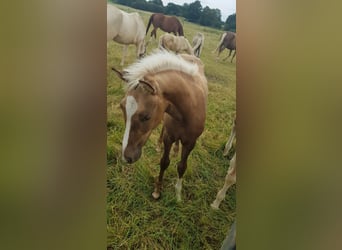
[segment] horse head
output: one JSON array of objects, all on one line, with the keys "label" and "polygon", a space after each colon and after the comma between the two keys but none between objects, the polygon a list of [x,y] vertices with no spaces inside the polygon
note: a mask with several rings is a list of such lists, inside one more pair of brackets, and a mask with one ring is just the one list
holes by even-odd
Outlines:
[{"label": "horse head", "polygon": [[122,145],[122,159],[128,163],[133,163],[139,159],[141,155],[142,149],[154,128],[156,128],[161,121],[164,113],[165,107],[164,101],[160,97],[158,94],[158,86],[154,81],[142,79],[133,87],[128,90],[125,97],[121,100],[120,106],[124,115],[125,125],[125,130]]}]

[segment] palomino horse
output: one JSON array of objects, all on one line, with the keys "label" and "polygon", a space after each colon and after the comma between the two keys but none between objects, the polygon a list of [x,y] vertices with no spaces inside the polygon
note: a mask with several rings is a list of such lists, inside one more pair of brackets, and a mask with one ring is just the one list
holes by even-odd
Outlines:
[{"label": "palomino horse", "polygon": [[[235,152],[230,163],[225,179],[225,181],[224,185],[221,190],[218,191],[216,198],[211,205],[212,208],[217,209],[218,209],[221,202],[225,197],[226,193],[230,186],[231,186],[236,183],[236,152]],[[223,155],[227,155],[231,148],[233,144],[233,142],[236,137],[236,130],[235,125],[236,127],[235,120],[234,123],[232,131],[230,136],[225,146],[224,152]]]},{"label": "palomino horse", "polygon": [[175,36],[171,34],[165,33],[164,35],[160,36],[159,41],[159,47],[160,49],[164,49],[175,52],[176,54],[181,52],[185,52],[191,55],[194,55],[193,50],[188,40],[183,36]]},{"label": "palomino horse", "polygon": [[127,47],[131,44],[135,44],[136,48],[136,53],[137,59],[145,54],[145,26],[143,21],[139,14],[135,12],[133,13],[127,13],[110,4],[107,4],[107,42],[113,40],[119,43],[124,45],[123,50],[123,54],[121,64],[122,65],[124,64],[124,60],[127,53]]},{"label": "palomino horse", "polygon": [[128,163],[133,163],[139,159],[141,155],[142,149],[153,129],[157,127],[162,121],[164,126],[163,137],[164,151],[160,163],[160,172],[155,184],[155,188],[152,194],[154,199],[158,199],[160,196],[164,172],[170,164],[169,156],[172,144],[178,140],[182,143],[181,160],[177,165],[178,177],[175,187],[177,201],[181,200],[182,177],[187,167],[187,160],[190,153],[193,149],[197,139],[202,133],[204,129],[206,114],[206,107],[208,90],[206,78],[204,74],[204,65],[197,57],[185,54],[181,55],[177,55],[164,51],[158,51],[149,56],[142,59],[125,69],[122,73],[113,68],[123,80],[127,82],[127,89],[126,94],[121,102],[121,106],[124,116],[126,125],[122,145],[122,156],[124,161]]},{"label": "palomino horse", "polygon": [[226,47],[229,51],[229,55],[225,58],[222,60],[225,60],[230,57],[231,54],[234,49],[233,57],[232,55],[231,62],[232,62],[236,54],[236,33],[228,31],[221,36],[221,39],[217,47],[213,52],[218,52],[216,59],[217,61],[218,59],[220,54]]},{"label": "palomino horse", "polygon": [[151,15],[147,25],[146,34],[147,35],[150,26],[152,23],[154,27],[151,33],[151,38],[153,35],[156,40],[156,32],[158,28],[159,28],[164,31],[170,33],[174,33],[174,35],[184,36],[183,28],[181,23],[180,22],[177,18],[173,16],[169,16],[159,13],[155,13]]},{"label": "palomino horse", "polygon": [[204,43],[204,37],[203,33],[197,32],[197,33],[193,38],[192,42],[194,54],[195,56],[200,57],[200,55],[202,51]]}]

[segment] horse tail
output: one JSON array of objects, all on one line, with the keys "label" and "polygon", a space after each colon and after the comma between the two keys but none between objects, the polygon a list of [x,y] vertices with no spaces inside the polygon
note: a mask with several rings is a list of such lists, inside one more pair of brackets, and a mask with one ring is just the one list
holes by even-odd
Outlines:
[{"label": "horse tail", "polygon": [[152,14],[149,19],[146,31],[146,36],[148,32],[148,31],[153,20],[154,14]]},{"label": "horse tail", "polygon": [[213,53],[217,52],[221,46],[226,35],[227,35],[226,31],[222,36],[218,45],[217,48],[213,51],[211,52]]},{"label": "horse tail", "polygon": [[197,39],[197,41],[195,45],[192,47],[194,48],[192,48],[197,57],[199,57],[200,52],[200,48],[202,44],[202,39]]},{"label": "horse tail", "polygon": [[180,23],[178,31],[179,35],[180,36],[184,36],[183,28],[180,22],[179,25]]}]

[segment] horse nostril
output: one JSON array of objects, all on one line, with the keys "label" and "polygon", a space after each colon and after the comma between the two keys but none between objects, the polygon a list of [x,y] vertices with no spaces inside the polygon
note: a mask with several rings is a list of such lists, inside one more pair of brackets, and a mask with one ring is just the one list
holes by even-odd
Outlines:
[{"label": "horse nostril", "polygon": [[131,157],[127,157],[126,159],[127,163],[131,164],[133,161]]}]

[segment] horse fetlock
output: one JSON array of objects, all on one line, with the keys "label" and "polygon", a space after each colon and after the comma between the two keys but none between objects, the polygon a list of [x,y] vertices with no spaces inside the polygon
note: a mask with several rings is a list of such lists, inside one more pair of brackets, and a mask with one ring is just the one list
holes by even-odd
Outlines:
[{"label": "horse fetlock", "polygon": [[220,202],[216,200],[210,205],[213,209],[217,210],[219,208]]}]

